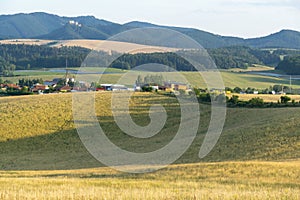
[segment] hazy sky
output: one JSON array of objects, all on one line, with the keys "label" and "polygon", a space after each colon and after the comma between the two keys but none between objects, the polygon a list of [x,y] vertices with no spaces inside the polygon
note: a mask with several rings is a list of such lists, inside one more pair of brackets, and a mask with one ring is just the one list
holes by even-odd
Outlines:
[{"label": "hazy sky", "polygon": [[40,11],[66,16],[93,15],[98,18],[120,23],[124,23],[135,20],[165,25],[192,27],[222,35],[238,36],[247,38],[267,35],[278,31],[282,29],[291,29],[300,31],[300,0],[184,0],[171,0],[167,1],[159,0],[149,0],[145,1],[139,0],[128,0],[122,1],[118,0],[74,0],[70,1],[54,0],[0,0],[0,14],[13,14],[22,12],[27,13]]}]

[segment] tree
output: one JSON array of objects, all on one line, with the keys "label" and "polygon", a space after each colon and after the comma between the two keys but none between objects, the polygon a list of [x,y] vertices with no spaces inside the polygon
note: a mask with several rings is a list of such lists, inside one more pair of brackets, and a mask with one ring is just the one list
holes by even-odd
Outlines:
[{"label": "tree", "polygon": [[233,90],[229,87],[225,87],[225,91],[228,91],[232,93],[235,91]]},{"label": "tree", "polygon": [[211,95],[208,93],[201,93],[198,97],[199,101],[206,102],[211,102]]},{"label": "tree", "polygon": [[144,86],[141,88],[143,92],[152,92],[153,90],[154,89],[150,86]]},{"label": "tree", "polygon": [[1,57],[0,58],[0,75],[5,76],[12,76],[14,71],[16,67],[14,64],[12,64],[9,62],[5,60]]},{"label": "tree", "polygon": [[285,104],[287,103],[292,99],[290,97],[286,96],[282,96],[280,97],[281,103]]},{"label": "tree", "polygon": [[142,75],[138,75],[136,82],[136,85],[139,86],[143,84],[143,80],[141,76]]},{"label": "tree", "polygon": [[235,95],[233,95],[229,100],[228,102],[233,104],[237,104],[239,101],[239,96]]},{"label": "tree", "polygon": [[239,87],[235,87],[233,90],[234,93],[241,93],[242,91],[243,90]]},{"label": "tree", "polygon": [[250,106],[259,106],[259,107],[263,106],[264,102],[262,98],[256,97],[251,99],[250,99],[248,103],[249,103]]}]

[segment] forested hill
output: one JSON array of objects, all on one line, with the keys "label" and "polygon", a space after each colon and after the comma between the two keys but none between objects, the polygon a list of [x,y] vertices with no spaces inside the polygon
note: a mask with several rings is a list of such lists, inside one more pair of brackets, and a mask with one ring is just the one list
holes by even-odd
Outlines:
[{"label": "forested hill", "polygon": [[[39,45],[30,45],[0,44],[0,55],[1,65],[10,68],[14,65],[16,69],[31,69],[54,68],[64,67],[67,58],[69,67],[79,67],[91,50],[80,47],[62,47],[58,48],[45,45],[37,46]],[[252,48],[235,46],[237,47],[230,47],[214,49],[208,49],[208,52],[215,62],[218,68],[222,69],[237,68],[246,68],[254,64],[274,65],[275,67],[280,61],[281,53],[288,53],[279,51],[281,50],[274,51],[254,49]],[[166,65],[180,71],[192,71],[193,67],[189,63],[178,56],[174,53],[142,53],[138,54],[125,54],[112,63],[111,67],[123,69],[131,69],[139,65],[150,63],[157,63]],[[106,52],[101,52],[105,55],[109,56]],[[2,71],[6,68],[4,67]]]},{"label": "forested hill", "polygon": [[[34,38],[52,39],[56,40],[61,39],[106,39],[114,35],[124,31],[136,28],[144,28],[148,27],[167,28],[180,32],[189,36],[201,44],[205,48],[215,48],[233,46],[246,46],[254,48],[300,48],[300,32],[289,30],[283,30],[277,33],[274,33],[264,37],[259,38],[245,39],[237,37],[231,37],[223,36],[192,28],[166,26],[162,26],[149,23],[135,21],[124,24],[120,24],[99,19],[92,16],[64,17],[46,13],[38,12],[38,13],[6,15],[0,15],[0,39],[11,39]],[[70,22],[76,22],[81,25],[79,26],[70,25]]]},{"label": "forested hill", "polygon": [[277,69],[286,72],[287,74],[294,75],[300,75],[300,54],[297,56],[289,56],[285,57],[283,61],[280,62],[276,68]]}]

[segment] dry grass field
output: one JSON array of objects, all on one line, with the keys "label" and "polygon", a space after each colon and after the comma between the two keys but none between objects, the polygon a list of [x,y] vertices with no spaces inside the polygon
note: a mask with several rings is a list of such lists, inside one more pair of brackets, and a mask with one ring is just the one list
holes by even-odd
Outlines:
[{"label": "dry grass field", "polygon": [[[15,44],[38,45],[44,45],[51,44],[52,47],[73,46],[78,46],[90,49],[102,51],[114,51],[123,53],[127,52],[128,53],[143,53],[164,52],[168,52],[173,51],[176,49],[160,47],[153,46],[143,45],[132,43],[120,42],[104,40],[89,40],[85,39],[79,40],[81,39],[73,40],[47,40],[25,39],[11,39],[9,40],[0,40],[0,44]],[[132,49],[137,49],[133,52]]]},{"label": "dry grass field", "polygon": [[[46,95],[15,97],[4,97],[0,99],[0,119],[1,123],[0,140],[0,199],[295,199],[299,199],[300,189],[300,128],[300,108],[274,108],[262,109],[228,108],[225,126],[222,134],[217,144],[211,153],[202,160],[198,158],[198,153],[208,126],[210,115],[210,108],[206,105],[200,105],[201,115],[201,121],[196,139],[184,155],[173,164],[166,168],[149,174],[130,174],[116,171],[106,167],[91,156],[82,144],[74,127],[72,115],[72,94],[52,94]],[[177,106],[177,100],[169,97],[145,93],[135,93],[132,99],[131,110],[132,117],[139,125],[146,125],[149,121],[148,110],[151,103],[162,103],[169,114],[165,129],[156,136],[147,141],[131,138],[123,134],[115,124],[110,108],[111,92],[98,92],[95,99],[96,113],[101,125],[111,140],[117,145],[124,149],[137,152],[145,152],[152,151],[165,145],[172,139],[177,130],[180,119],[180,110]]]},{"label": "dry grass field", "polygon": [[[253,98],[254,98],[258,97],[263,99],[265,103],[266,102],[272,102],[277,103],[279,101],[281,96],[286,96],[284,95],[279,95],[263,94],[231,94],[226,96],[230,97],[229,98],[233,95],[235,95],[239,96],[239,99],[242,100],[247,101]],[[286,95],[289,96],[292,100],[296,100],[294,101],[299,102],[300,100],[300,95]]]},{"label": "dry grass field", "polygon": [[165,169],[149,174],[128,174],[122,173],[106,168],[99,168],[79,170],[45,171],[0,171],[0,199],[72,199],[76,200],[83,199],[167,199],[245,199],[287,199],[296,200],[300,198],[300,186],[299,177],[300,175],[299,162],[223,162],[221,163],[210,163],[188,164],[172,165]]}]

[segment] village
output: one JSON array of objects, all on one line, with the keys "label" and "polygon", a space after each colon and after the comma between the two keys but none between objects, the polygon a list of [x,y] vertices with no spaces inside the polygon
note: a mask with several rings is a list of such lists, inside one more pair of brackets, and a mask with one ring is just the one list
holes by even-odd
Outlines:
[{"label": "village", "polygon": [[52,80],[39,81],[35,81],[35,83],[27,85],[20,84],[14,83],[0,83],[0,89],[2,93],[7,92],[7,94],[44,94],[55,93],[78,92],[101,91],[143,91],[147,92],[154,91],[161,91],[173,93],[178,94],[183,91],[187,93],[191,91],[190,86],[187,84],[174,81],[169,81],[163,82],[159,84],[155,83],[135,83],[131,87],[127,85],[117,84],[111,84],[105,83],[101,84],[93,83],[89,83],[82,81],[78,81],[73,78],[69,78],[66,77],[62,78],[55,78]]},{"label": "village", "polygon": [[225,95],[230,96],[233,94],[251,94],[258,95],[262,94],[277,95],[293,94],[293,91],[288,86],[278,85],[271,86],[265,89],[257,89],[248,87],[244,89],[238,87],[232,88],[226,87],[225,90],[213,89],[208,90],[195,87],[185,83],[172,80],[164,81],[161,75],[148,75],[143,78],[139,74],[136,81],[131,85],[104,83],[94,83],[96,82],[89,83],[84,81],[76,80],[74,76],[70,76],[67,71],[64,77],[51,79],[53,80],[32,79],[24,79],[19,80],[19,83],[13,83],[9,81],[0,82],[0,96],[21,95],[37,94],[62,93],[72,92],[109,91],[116,91],[147,92],[155,91],[158,92],[162,92],[176,95],[183,94],[189,94],[196,91],[204,93],[225,93]]}]

